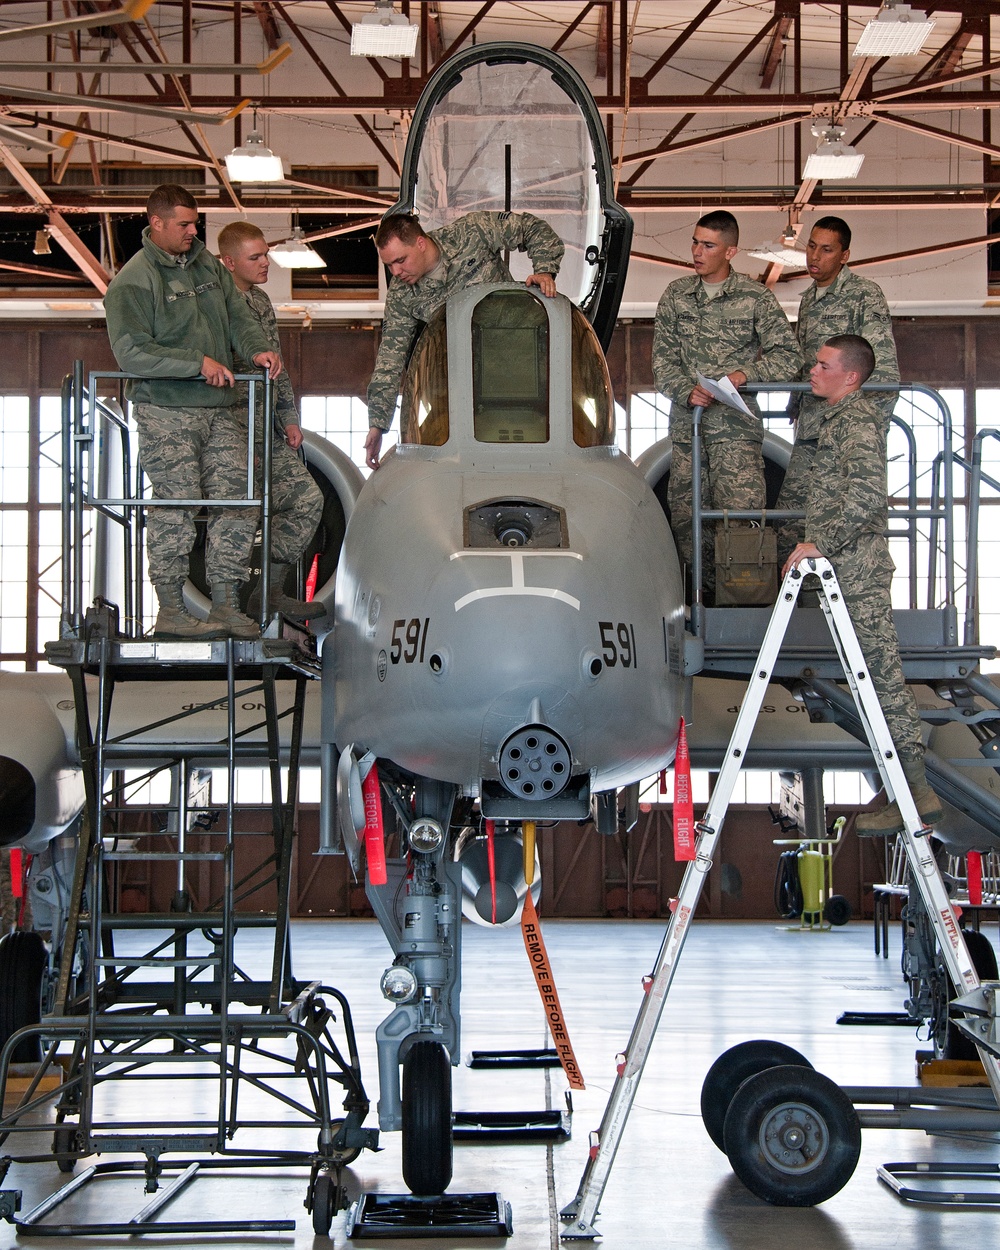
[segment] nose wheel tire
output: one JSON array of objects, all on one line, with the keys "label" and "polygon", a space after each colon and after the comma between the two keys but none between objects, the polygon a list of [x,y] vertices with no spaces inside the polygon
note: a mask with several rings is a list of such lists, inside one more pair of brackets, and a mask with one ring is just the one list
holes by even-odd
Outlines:
[{"label": "nose wheel tire", "polygon": [[402,1174],[407,1187],[417,1196],[436,1196],[444,1193],[452,1178],[452,1136],[451,1065],[447,1050],[440,1042],[423,1040],[412,1044],[403,1061],[402,1084]]},{"label": "nose wheel tire", "polygon": [[791,1047],[776,1041],[762,1039],[746,1041],[730,1048],[717,1058],[706,1075],[701,1092],[701,1112],[705,1128],[715,1145],[725,1153],[724,1130],[726,1115],[734,1096],[744,1081],[770,1068],[791,1065],[811,1069],[812,1065],[805,1057]]},{"label": "nose wheel tire", "polygon": [[725,1119],[724,1141],[733,1171],[752,1193],[775,1206],[814,1206],[836,1194],[854,1174],[861,1150],[861,1126],[856,1110],[848,1097],[832,1080],[813,1070],[796,1066],[773,1067],[747,1079],[734,1096]]}]

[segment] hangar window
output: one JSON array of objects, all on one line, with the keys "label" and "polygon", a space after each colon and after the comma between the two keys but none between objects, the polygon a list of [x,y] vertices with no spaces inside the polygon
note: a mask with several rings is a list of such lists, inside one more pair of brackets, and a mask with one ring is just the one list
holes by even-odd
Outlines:
[{"label": "hangar window", "polygon": [[549,436],[548,408],[549,346],[548,318],[539,300],[528,291],[495,291],[479,302],[472,315],[474,417],[475,439],[489,443],[546,443]]},{"label": "hangar window", "polygon": [[576,444],[584,447],[613,445],[615,441],[615,426],[614,405],[607,365],[593,328],[580,311],[574,307],[572,317],[572,377],[573,433]]},{"label": "hangar window", "polygon": [[448,358],[445,308],[436,313],[418,339],[403,384],[401,415],[401,442],[442,447],[449,437],[448,387]]}]

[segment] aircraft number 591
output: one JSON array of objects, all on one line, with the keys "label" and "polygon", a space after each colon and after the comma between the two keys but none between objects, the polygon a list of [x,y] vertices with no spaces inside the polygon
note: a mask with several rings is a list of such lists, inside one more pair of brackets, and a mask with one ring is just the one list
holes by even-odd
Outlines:
[{"label": "aircraft number 591", "polygon": [[602,657],[607,667],[614,667],[619,664],[624,668],[636,667],[637,661],[634,625],[630,623],[598,622],[602,648]]},{"label": "aircraft number 591", "polygon": [[418,661],[423,664],[429,618],[412,618],[408,620],[398,619],[393,622],[390,658],[393,665],[398,664],[401,659],[408,664]]}]

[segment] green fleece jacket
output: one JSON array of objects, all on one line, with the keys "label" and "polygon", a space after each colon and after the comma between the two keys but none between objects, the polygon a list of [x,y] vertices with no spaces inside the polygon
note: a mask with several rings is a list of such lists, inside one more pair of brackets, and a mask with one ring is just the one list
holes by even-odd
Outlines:
[{"label": "green fleece jacket", "polygon": [[151,242],[148,226],[143,232],[143,249],[129,260],[110,283],[104,301],[111,348],[122,371],[141,376],[127,384],[127,397],[134,402],[173,408],[229,406],[235,401],[233,387],[210,387],[200,375],[204,356],[232,368],[234,348],[246,361],[271,348],[229,273],[197,238],[181,266],[177,258]]}]

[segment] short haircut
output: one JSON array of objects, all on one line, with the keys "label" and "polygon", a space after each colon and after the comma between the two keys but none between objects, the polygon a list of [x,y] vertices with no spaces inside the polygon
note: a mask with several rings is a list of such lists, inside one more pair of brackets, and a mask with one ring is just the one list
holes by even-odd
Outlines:
[{"label": "short haircut", "polygon": [[151,220],[154,215],[165,220],[169,218],[175,209],[181,207],[192,209],[198,209],[197,202],[192,194],[185,187],[175,184],[162,184],[155,188],[148,198],[146,208],[147,218]]},{"label": "short haircut", "polygon": [[861,385],[868,380],[875,368],[875,354],[869,342],[861,336],[849,334],[833,336],[823,345],[839,352],[843,366],[850,372],[858,372]]},{"label": "short haircut", "polygon": [[850,228],[844,220],[835,216],[825,216],[813,223],[812,230],[821,229],[834,233],[838,236],[841,247],[846,251],[850,248],[852,236]]},{"label": "short haircut", "polygon": [[710,230],[719,234],[726,246],[739,246],[739,228],[736,218],[729,212],[725,210],[717,210],[702,216],[696,223],[696,227]]},{"label": "short haircut", "polygon": [[427,237],[417,217],[413,214],[393,213],[383,217],[375,236],[375,247],[380,250],[395,238],[405,245],[411,245],[421,237]]},{"label": "short haircut", "polygon": [[257,226],[245,221],[238,220],[227,224],[219,233],[217,243],[220,256],[226,256],[233,257],[245,243],[265,239],[262,230]]}]

